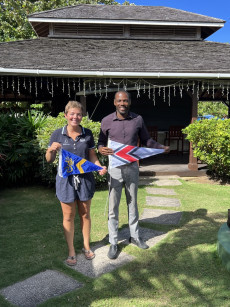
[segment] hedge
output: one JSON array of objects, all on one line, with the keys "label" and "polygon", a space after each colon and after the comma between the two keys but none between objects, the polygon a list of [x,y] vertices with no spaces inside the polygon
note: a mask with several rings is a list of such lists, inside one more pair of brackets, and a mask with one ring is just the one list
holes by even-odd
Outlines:
[{"label": "hedge", "polygon": [[223,120],[219,119],[205,119],[200,121],[196,121],[188,126],[182,131],[187,135],[186,137],[192,144],[194,152],[194,156],[203,162],[207,164],[208,169],[214,174],[220,177],[230,177],[230,119]]}]

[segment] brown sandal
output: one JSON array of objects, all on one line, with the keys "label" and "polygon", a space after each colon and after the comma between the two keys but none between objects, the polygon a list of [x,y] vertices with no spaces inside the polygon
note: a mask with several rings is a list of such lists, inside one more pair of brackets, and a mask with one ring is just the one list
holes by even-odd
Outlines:
[{"label": "brown sandal", "polygon": [[86,259],[89,260],[93,260],[91,259],[95,258],[95,254],[91,251],[93,250],[87,250],[83,248],[82,247],[82,251],[84,254]]},{"label": "brown sandal", "polygon": [[76,255],[74,256],[68,256],[68,257],[65,262],[67,265],[71,266],[75,266],[77,263],[77,256]]}]

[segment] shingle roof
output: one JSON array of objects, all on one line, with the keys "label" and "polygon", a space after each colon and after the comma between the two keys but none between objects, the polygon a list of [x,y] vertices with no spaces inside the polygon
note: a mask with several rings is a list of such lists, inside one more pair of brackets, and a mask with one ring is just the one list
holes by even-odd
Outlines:
[{"label": "shingle roof", "polygon": [[224,22],[224,20],[193,13],[177,9],[167,7],[157,6],[140,6],[104,5],[77,5],[73,6],[32,14],[28,17],[44,18],[73,19],[96,19],[119,20],[133,20],[156,21],[175,21],[198,22],[210,22],[214,23],[219,22]]},{"label": "shingle roof", "polygon": [[205,72],[230,73],[230,44],[219,43],[203,41],[173,41],[113,40],[79,39],[61,39],[37,38],[39,39],[0,43],[0,68],[55,70],[86,71],[128,72]]}]

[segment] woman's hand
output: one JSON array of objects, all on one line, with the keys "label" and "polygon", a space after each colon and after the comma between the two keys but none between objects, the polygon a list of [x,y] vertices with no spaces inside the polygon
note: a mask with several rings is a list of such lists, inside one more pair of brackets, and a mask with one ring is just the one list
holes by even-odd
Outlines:
[{"label": "woman's hand", "polygon": [[107,173],[107,168],[105,166],[101,166],[103,169],[99,171],[98,170],[99,175],[103,176],[104,175]]},{"label": "woman's hand", "polygon": [[61,148],[61,144],[57,142],[53,142],[49,148],[48,148],[47,152],[56,152],[57,154],[57,150],[58,152]]},{"label": "woman's hand", "polygon": [[46,159],[48,163],[50,163],[54,162],[54,161],[56,157],[57,151],[59,151],[61,148],[61,144],[57,142],[53,142],[49,148],[47,149],[46,154]]}]

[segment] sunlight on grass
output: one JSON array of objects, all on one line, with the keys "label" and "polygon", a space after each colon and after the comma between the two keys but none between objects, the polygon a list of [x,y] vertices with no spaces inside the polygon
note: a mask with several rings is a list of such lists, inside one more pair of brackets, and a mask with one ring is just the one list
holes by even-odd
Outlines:
[{"label": "sunlight on grass", "polygon": [[[227,212],[229,208],[230,186],[223,186],[212,184],[200,184],[192,182],[186,182],[182,180],[182,185],[174,187],[177,195],[171,197],[180,199],[182,206],[178,209],[184,212],[179,225],[155,225],[149,224],[144,226],[154,229],[168,232],[168,236],[151,249],[144,251],[132,246],[123,247],[125,251],[133,255],[137,258],[130,263],[112,272],[95,279],[88,278],[66,267],[63,262],[67,254],[67,249],[62,228],[62,215],[60,206],[55,194],[54,190],[43,187],[29,187],[2,190],[0,195],[1,209],[1,229],[0,242],[1,246],[0,281],[0,288],[10,285],[47,269],[58,270],[84,283],[84,287],[80,289],[50,300],[40,306],[159,306],[229,306],[229,282],[230,274],[221,263],[216,251],[217,233],[220,227],[227,219]],[[108,193],[107,189],[101,189],[95,193],[91,209],[92,225],[91,242],[92,246],[105,238],[108,233],[107,224],[107,208],[105,209]],[[119,221],[119,229],[128,224],[127,208],[124,194],[123,192],[120,206]],[[145,198],[147,194],[144,187],[139,187],[138,201],[140,216],[145,206]],[[80,252],[82,245],[82,237],[77,216],[75,241],[76,251]],[[10,306],[4,299],[0,296],[0,306]]]}]

